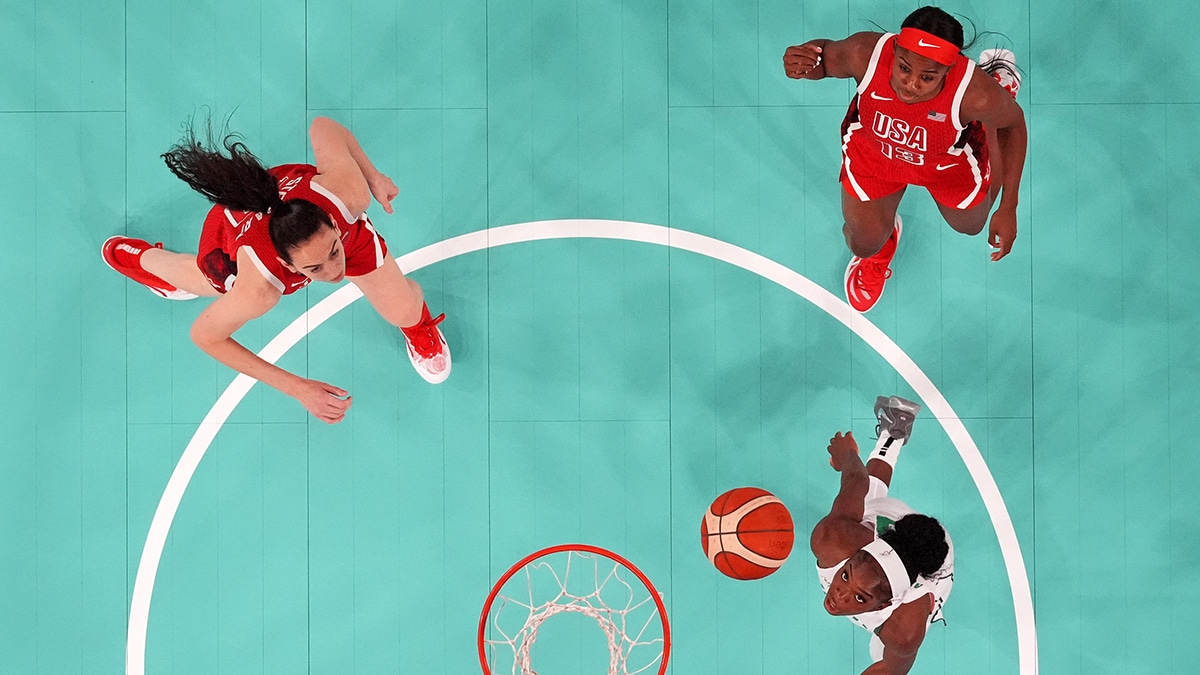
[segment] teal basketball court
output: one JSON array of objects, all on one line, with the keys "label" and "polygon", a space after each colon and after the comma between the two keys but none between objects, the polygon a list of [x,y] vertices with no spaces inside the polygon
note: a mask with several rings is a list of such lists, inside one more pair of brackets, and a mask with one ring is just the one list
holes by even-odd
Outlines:
[{"label": "teal basketball court", "polygon": [[[1004,5],[956,1],[944,7],[1005,36],[1026,75],[1020,100],[1031,135],[1019,211],[1020,234],[1011,256],[992,263],[984,237],[956,235],[940,218],[927,192],[910,189],[900,209],[906,224],[893,275],[881,303],[861,320],[820,293],[843,297],[838,128],[851,84],[783,76],[782,53],[791,44],[898,24],[917,5],[877,0],[7,0],[0,15],[0,201],[8,218],[0,268],[0,673],[480,673],[475,628],[491,585],[536,549],[574,541],[611,549],[636,564],[661,592],[672,624],[670,672],[682,675],[858,673],[869,665],[868,634],[823,609],[806,534],[826,512],[839,484],[824,449],[837,430],[872,438],[878,393],[914,397],[926,405],[900,463],[891,494],[942,520],[957,546],[955,588],[912,673],[1193,673],[1200,658],[1200,460],[1189,438],[1200,401],[1196,4],[1066,1]],[[268,164],[311,161],[307,126],[318,114],[350,127],[376,165],[402,188],[393,215],[368,213],[441,313],[455,371],[443,386],[424,384],[409,364],[400,335],[363,302],[350,302],[317,327],[315,317],[348,293],[320,283],[288,298],[236,336],[256,352],[301,317],[279,365],[350,390],[355,403],[344,423],[328,427],[261,384],[237,402],[220,398],[236,377],[189,341],[188,327],[208,301],[166,302],[104,267],[100,243],[119,232],[194,251],[207,205],[158,158],[178,137],[180,122],[208,106]],[[736,486],[760,486],[781,497],[798,531],[793,557],[760,582],[723,578],[702,554],[700,518],[714,497]],[[595,623],[578,614],[546,623],[541,675],[606,673],[606,643]],[[229,413],[222,426],[201,423],[215,406]],[[984,35],[969,56],[1006,39]]]}]

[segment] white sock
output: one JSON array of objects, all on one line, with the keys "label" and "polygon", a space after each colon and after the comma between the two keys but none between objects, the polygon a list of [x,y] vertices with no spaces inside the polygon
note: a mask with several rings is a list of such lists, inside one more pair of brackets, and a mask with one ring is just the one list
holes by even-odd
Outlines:
[{"label": "white sock", "polygon": [[886,431],[882,431],[878,440],[874,448],[868,458],[868,462],[872,459],[878,459],[886,463],[894,470],[905,441],[894,438]]}]

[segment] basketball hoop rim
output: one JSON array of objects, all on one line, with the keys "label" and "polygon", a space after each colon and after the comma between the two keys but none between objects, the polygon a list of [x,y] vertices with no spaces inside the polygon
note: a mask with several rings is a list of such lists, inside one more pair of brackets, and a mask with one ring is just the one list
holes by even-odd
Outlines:
[{"label": "basketball hoop rim", "polygon": [[649,591],[656,605],[663,627],[663,652],[658,675],[664,675],[668,664],[671,645],[669,619],[661,595],[647,576],[625,557],[603,548],[586,544],[562,544],[545,548],[530,554],[513,565],[501,576],[493,586],[484,604],[478,625],[477,640],[480,662],[484,675],[494,675],[488,665],[485,647],[485,633],[490,609],[501,588],[518,572],[530,563],[539,558],[557,553],[573,551],[591,553],[605,557],[631,570]]}]

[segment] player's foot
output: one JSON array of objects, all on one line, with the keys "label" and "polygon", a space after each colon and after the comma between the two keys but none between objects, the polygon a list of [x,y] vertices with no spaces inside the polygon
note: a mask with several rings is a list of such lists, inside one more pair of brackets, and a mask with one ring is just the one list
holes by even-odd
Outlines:
[{"label": "player's foot", "polygon": [[163,248],[161,243],[151,244],[144,240],[117,235],[109,238],[102,246],[102,256],[106,264],[116,271],[141,284],[161,297],[174,300],[186,300],[196,298],[197,295],[178,288],[142,268],[140,259],[143,253],[152,248]]},{"label": "player's foot", "polygon": [[845,288],[848,303],[858,312],[865,313],[873,307],[881,296],[886,282],[891,275],[890,263],[894,256],[902,230],[902,221],[898,212],[895,217],[893,233],[879,252],[868,258],[852,257],[845,274]]},{"label": "player's foot", "polygon": [[906,442],[911,436],[914,419],[921,409],[920,404],[895,396],[879,396],[876,401],[874,411],[878,421],[875,433],[880,437],[885,431],[894,439]]},{"label": "player's foot", "polygon": [[423,304],[421,319],[415,326],[400,328],[406,342],[409,358],[417,372],[429,383],[436,384],[443,382],[449,376],[451,369],[451,354],[443,335],[437,325],[445,319],[445,313],[433,319],[427,306]]},{"label": "player's foot", "polygon": [[986,72],[994,77],[1000,85],[1016,99],[1021,83],[1021,76],[1016,67],[1016,60],[1013,52],[1006,49],[989,49],[981,52],[979,60],[980,67]]}]

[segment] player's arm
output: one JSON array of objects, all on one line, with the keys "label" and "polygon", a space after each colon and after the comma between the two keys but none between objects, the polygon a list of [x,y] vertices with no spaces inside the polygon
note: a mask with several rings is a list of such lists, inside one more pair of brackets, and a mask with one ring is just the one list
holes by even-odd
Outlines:
[{"label": "player's arm", "polygon": [[864,502],[870,486],[868,472],[859,455],[859,448],[851,433],[838,432],[829,442],[830,465],[841,474],[841,485],[830,511],[814,528],[810,538],[810,546],[820,566],[827,567],[848,557],[872,540],[873,534],[860,523],[864,517]]},{"label": "player's arm", "polygon": [[882,34],[873,32],[860,32],[841,40],[815,39],[800,45],[788,47],[783,57],[785,72],[788,78],[818,80],[826,77],[843,78],[852,78],[860,82],[865,74],[876,44]]},{"label": "player's arm", "polygon": [[223,364],[295,398],[316,417],[330,423],[341,421],[350,402],[346,392],[330,385],[297,376],[262,359],[233,339],[232,335],[248,321],[263,315],[279,301],[282,294],[254,269],[253,264],[246,253],[239,251],[238,258],[240,273],[233,289],[213,302],[198,316],[191,329],[191,338],[202,350]]},{"label": "player's arm", "polygon": [[337,195],[356,220],[366,211],[373,195],[387,213],[392,213],[391,201],[398,193],[398,189],[390,179],[375,168],[352,133],[338,122],[326,117],[316,117],[310,128],[310,138],[313,148],[318,175],[313,179],[320,185]]},{"label": "player's arm", "polygon": [[925,595],[918,599],[898,607],[879,629],[878,636],[884,647],[882,659],[864,670],[862,675],[907,675],[915,662],[917,653],[926,633],[930,609],[929,595]]},{"label": "player's arm", "polygon": [[992,260],[998,260],[1008,254],[1016,238],[1016,214],[1019,188],[1027,152],[1028,134],[1024,112],[1010,94],[997,83],[993,77],[981,69],[976,67],[960,108],[963,121],[981,121],[986,127],[996,130],[1001,173],[991,179],[1000,183],[999,203],[989,229],[989,243],[999,250],[993,253]]}]

